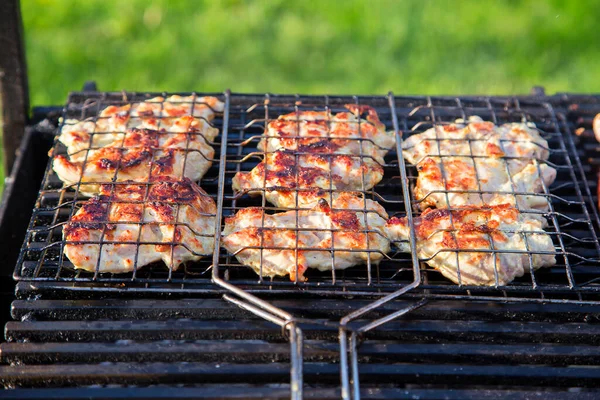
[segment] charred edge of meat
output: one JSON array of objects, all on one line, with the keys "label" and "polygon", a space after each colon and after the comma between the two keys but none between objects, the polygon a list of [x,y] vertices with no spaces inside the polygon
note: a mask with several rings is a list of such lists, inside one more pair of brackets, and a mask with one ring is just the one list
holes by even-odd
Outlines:
[{"label": "charred edge of meat", "polygon": [[158,138],[160,134],[159,131],[151,129],[145,128],[131,128],[127,130],[123,145],[123,147],[158,147]]},{"label": "charred edge of meat", "polygon": [[149,195],[149,200],[187,202],[194,200],[198,196],[199,192],[203,195],[207,195],[203,190],[198,187],[194,187],[195,185],[190,179],[186,178],[180,181],[176,180],[157,183],[151,187]]},{"label": "charred edge of meat", "polygon": [[99,161],[99,166],[104,169],[110,170],[111,169],[116,169],[116,168],[118,164],[119,160],[115,160],[107,158],[101,158]]},{"label": "charred edge of meat", "polygon": [[326,199],[322,198],[318,201],[316,208],[315,206],[315,210],[318,211],[322,211],[320,212],[330,213],[331,211],[330,205],[329,204]]},{"label": "charred edge of meat", "polygon": [[[332,139],[323,139],[307,144],[303,143],[299,143],[297,147],[297,152],[312,153],[333,153],[341,147],[341,145],[338,140]],[[301,139],[299,140],[302,142],[305,140]]]},{"label": "charred edge of meat", "polygon": [[335,211],[337,212],[332,212],[330,216],[333,223],[341,227],[342,229],[352,231],[359,231],[361,227],[358,217],[356,212],[348,211]]},{"label": "charred edge of meat", "polygon": [[79,215],[76,215],[64,226],[63,231],[65,236],[69,236],[75,233],[78,228],[93,229],[101,229],[103,225],[107,222],[108,214],[108,202],[106,196],[99,196],[92,198],[82,205]]},{"label": "charred edge of meat", "polygon": [[366,120],[376,126],[378,129],[383,130],[385,129],[385,126],[380,120],[377,112],[372,106],[364,105],[348,104],[344,106],[347,108],[347,109],[358,117],[362,115],[367,114]]},{"label": "charred edge of meat", "polygon": [[175,161],[175,151],[172,149],[167,149],[163,151],[164,155],[155,159],[153,163],[158,171],[164,173],[172,172]]},{"label": "charred edge of meat", "polygon": [[118,184],[105,184],[101,186],[101,195],[96,197],[106,202],[116,201],[123,202],[129,200],[133,201],[143,199],[146,190],[146,186],[150,185],[147,201],[177,202],[179,203],[190,202],[200,197],[210,198],[207,193],[188,178],[180,179],[168,176],[153,176],[148,184],[143,184],[133,181],[125,181]]},{"label": "charred edge of meat", "polygon": [[134,167],[141,164],[144,161],[149,159],[152,155],[152,151],[148,148],[144,148],[143,150],[134,152],[133,153],[133,157],[128,157],[132,152],[127,152],[121,163],[121,167],[125,169]]}]

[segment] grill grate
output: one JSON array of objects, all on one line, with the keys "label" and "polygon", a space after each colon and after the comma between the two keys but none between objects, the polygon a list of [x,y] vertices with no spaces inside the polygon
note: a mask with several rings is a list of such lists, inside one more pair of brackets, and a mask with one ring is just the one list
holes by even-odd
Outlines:
[{"label": "grill grate", "polygon": [[[294,282],[285,277],[272,279],[259,277],[250,269],[241,265],[223,249],[217,249],[214,275],[246,291],[275,293],[306,292],[322,295],[378,295],[390,293],[418,279],[420,284],[417,289],[422,294],[431,297],[455,296],[459,297],[513,299],[544,301],[555,299],[572,301],[591,300],[600,287],[597,283],[597,263],[600,258],[598,239],[592,223],[597,217],[567,124],[561,114],[557,115],[550,104],[533,99],[476,97],[451,98],[439,97],[397,97],[241,95],[227,93],[219,97],[226,102],[225,119],[219,116],[211,123],[222,132],[213,143],[216,154],[225,154],[224,160],[215,160],[200,184],[219,204],[218,219],[224,219],[244,207],[261,206],[270,212],[281,210],[269,205],[262,196],[234,195],[230,182],[237,171],[250,171],[262,158],[256,146],[268,123],[280,115],[306,110],[342,112],[345,104],[369,105],[375,109],[388,130],[394,130],[406,137],[421,132],[436,124],[452,123],[455,119],[477,115],[496,124],[527,121],[535,123],[549,144],[550,156],[548,163],[558,171],[557,180],[541,194],[550,200],[551,210],[547,214],[549,226],[546,230],[554,242],[557,265],[528,274],[503,287],[472,287],[455,285],[421,261],[418,265],[411,255],[393,251],[387,254],[379,265],[373,262],[340,271],[332,268],[330,272],[307,271],[308,282]],[[80,284],[127,284],[129,290],[149,290],[158,288],[191,291],[211,289],[210,257],[188,264],[176,271],[168,269],[161,263],[150,265],[128,274],[91,273],[74,269],[63,253],[62,227],[84,199],[71,189],[65,189],[49,164],[14,275],[16,279],[55,282],[74,282]],[[418,217],[417,201],[412,194],[417,175],[415,168],[405,164],[401,154],[392,150],[385,158],[383,180],[372,189],[362,191],[365,198],[376,200],[384,206],[389,215],[406,215],[408,210]],[[74,93],[69,98],[62,118],[97,118],[99,112],[107,106],[147,100],[158,94]],[[53,151],[54,156],[65,153],[65,147],[57,142]],[[409,185],[411,196],[404,196],[403,182]],[[220,174],[220,163],[224,168]]]},{"label": "grill grate", "polygon": [[[47,398],[55,390],[57,398],[68,398],[67,393],[80,390],[79,396],[117,398],[136,395],[141,398],[163,397],[150,391],[167,384],[173,398],[185,397],[183,391],[193,398],[209,397],[210,388],[231,390],[214,398],[250,398],[253,385],[263,387],[263,398],[289,398],[289,353],[278,328],[218,299],[161,300],[109,298],[89,300],[34,299],[14,301],[12,309],[13,321],[6,325],[7,342],[0,345],[2,352],[0,371],[3,384],[18,389],[5,395],[25,399],[26,390],[38,391],[37,398]],[[542,308],[536,305],[493,305],[469,302],[432,302],[415,311],[409,320],[393,322],[369,334],[360,349],[362,398],[392,398],[417,396],[421,390],[432,390],[425,398],[444,398],[450,391],[459,390],[458,398],[465,398],[471,390],[473,398],[484,398],[483,391],[515,391],[523,397],[542,390],[546,397],[555,398],[545,391],[555,391],[556,399],[568,392],[583,396],[596,388],[600,378],[597,361],[600,326],[589,321],[598,318],[597,306],[552,305]],[[305,398],[340,398],[335,327],[314,325],[306,327],[305,376]],[[288,308],[293,301],[296,313],[334,319],[349,307],[357,308],[366,304],[364,300],[339,301],[318,299],[299,302],[284,298],[272,301],[279,307]],[[376,312],[389,312],[406,304],[400,302],[384,306]]]},{"label": "grill grate", "polygon": [[[81,201],[62,185],[48,168],[15,277],[24,281],[17,285],[18,300],[12,306],[13,322],[6,325],[6,343],[1,345],[1,370],[5,387],[52,387],[48,389],[19,389],[10,394],[15,398],[37,398],[54,394],[65,399],[89,395],[154,397],[179,396],[300,397],[349,398],[351,394],[365,398],[431,397],[482,398],[540,395],[559,398],[569,395],[593,398],[599,377],[593,367],[597,341],[596,316],[597,216],[587,182],[573,141],[571,120],[541,100],[514,98],[343,97],[222,95],[227,105],[223,116],[213,122],[223,133],[217,139],[213,166],[201,184],[218,203],[217,220],[249,205],[268,205],[259,198],[235,196],[231,190],[231,179],[238,170],[251,170],[259,159],[241,160],[254,151],[267,119],[299,109],[342,111],[343,103],[366,104],[375,107],[386,127],[406,136],[474,114],[497,122],[529,120],[535,122],[551,145],[550,163],[560,172],[556,181],[543,195],[552,201],[548,230],[561,263],[500,288],[458,287],[409,255],[392,253],[385,263],[329,273],[311,272],[308,283],[260,279],[223,250],[181,271],[168,271],[164,265],[151,265],[128,275],[77,273],[59,262],[62,225]],[[386,158],[384,181],[366,194],[383,204],[390,215],[420,215],[413,193],[417,171],[393,151]],[[64,112],[94,116],[106,104],[123,104],[123,94],[73,94]],[[280,329],[215,299],[172,299],[223,291],[223,287],[249,302],[225,295],[226,299],[289,331],[290,346],[282,341]],[[386,294],[377,301],[359,298],[342,301],[312,298],[298,294]],[[56,291],[67,288],[103,293],[104,300],[85,300],[92,294]],[[247,292],[272,293],[267,304]],[[127,94],[127,99],[145,100],[154,94]],[[212,277],[222,288],[211,285],[209,267],[215,264]],[[541,302],[550,304],[509,304],[513,301]],[[491,304],[474,300],[503,300],[501,304]],[[409,311],[408,320],[391,322]],[[423,296],[440,300],[424,303]],[[337,384],[341,371],[342,392]],[[403,301],[391,301],[404,293]]]},{"label": "grill grate", "polygon": [[[278,208],[269,204],[263,196],[251,197],[242,193],[237,195],[232,191],[232,179],[239,171],[249,171],[261,161],[264,153],[257,149],[257,145],[265,130],[268,123],[274,120],[280,115],[305,111],[325,111],[333,114],[346,111],[344,104],[371,105],[377,112],[382,122],[391,129],[392,117],[387,98],[381,97],[283,96],[267,95],[269,96],[254,98],[250,107],[244,98],[237,105],[235,95],[230,106],[228,139],[224,179],[223,218],[233,215],[238,211],[247,207],[261,207],[271,212],[297,210],[303,210],[301,207]],[[258,276],[247,267],[241,267],[235,258],[222,249],[219,255],[218,267],[219,276],[250,291],[267,287],[273,290],[310,290],[325,294],[335,294],[341,291],[350,294],[371,293],[388,288],[391,282],[394,286],[413,278],[411,257],[388,257],[378,266],[370,261],[370,255],[379,251],[374,249],[360,249],[368,254],[367,265],[336,271],[333,267],[328,273],[309,269],[305,274],[307,282],[291,281],[286,277],[272,279]],[[389,213],[405,213],[405,205],[402,194],[402,181],[398,167],[398,155],[391,151],[385,158],[384,171],[384,179],[372,189],[356,191],[366,198],[377,201],[383,205]],[[333,248],[326,255],[334,263]],[[342,190],[328,189],[327,195],[337,193]],[[363,156],[355,156],[362,161]],[[365,187],[364,174],[362,186]],[[370,212],[363,208],[364,213]]]}]

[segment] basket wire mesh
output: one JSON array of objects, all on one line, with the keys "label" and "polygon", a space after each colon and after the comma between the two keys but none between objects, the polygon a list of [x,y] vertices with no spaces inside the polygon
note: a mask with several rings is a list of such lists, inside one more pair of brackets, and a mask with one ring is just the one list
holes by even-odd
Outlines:
[{"label": "basket wire mesh", "polygon": [[[538,99],[511,97],[454,97],[332,96],[239,95],[227,92],[216,95],[225,103],[224,112],[209,123],[221,132],[211,144],[216,150],[212,165],[199,184],[216,203],[216,213],[202,214],[215,220],[215,232],[194,232],[203,237],[214,237],[215,251],[211,254],[193,254],[204,257],[199,261],[186,263],[178,271],[159,262],[138,267],[139,245],[165,245],[171,248],[171,260],[178,245],[195,252],[180,241],[142,242],[140,229],[132,245],[136,247],[133,271],[125,274],[100,273],[100,257],[93,272],[76,270],[64,254],[63,227],[88,199],[79,192],[86,182],[64,187],[52,169],[52,160],[67,150],[59,141],[55,143],[14,275],[15,279],[60,284],[118,286],[126,284],[129,291],[169,290],[196,293],[217,290],[213,284],[231,293],[225,299],[280,326],[289,338],[293,357],[291,375],[293,394],[300,399],[302,394],[302,324],[307,321],[274,306],[259,294],[303,294],[325,296],[365,296],[378,298],[366,307],[352,312],[339,321],[342,394],[345,399],[358,392],[357,336],[423,305],[427,299],[464,299],[498,301],[600,303],[597,299],[600,246],[596,232],[598,217],[568,125],[561,114],[557,114],[550,103]],[[517,232],[524,236],[526,251],[509,250],[527,256],[531,272],[505,285],[498,285],[498,268],[494,260],[495,286],[472,286],[451,283],[427,263],[428,259],[419,259],[414,221],[421,216],[420,199],[413,193],[419,175],[415,166],[405,162],[402,152],[403,140],[433,127],[450,124],[458,118],[466,119],[476,115],[497,125],[508,122],[533,122],[548,144],[549,160],[535,162],[539,175],[541,162],[557,170],[557,178],[549,188],[543,181],[540,193],[510,191],[502,194],[517,196],[541,196],[548,200],[549,209],[539,213],[550,222],[544,232],[552,238],[554,251],[530,251],[526,231]],[[353,190],[364,200],[361,210],[333,209],[358,212],[367,219],[367,199],[376,201],[383,206],[389,216],[405,217],[409,225],[408,254],[398,251],[396,245],[388,254],[370,246],[368,233],[382,234],[366,228],[360,231],[367,239],[367,248],[342,250],[366,253],[365,264],[342,270],[336,269],[336,248],[333,243],[326,249],[303,247],[298,239],[303,229],[298,227],[298,215],[307,209],[299,205],[297,192],[306,188],[295,188],[295,207],[273,207],[266,199],[266,189],[258,189],[264,195],[254,196],[232,190],[232,179],[238,173],[251,170],[269,154],[256,148],[270,124],[281,115],[310,111],[325,112],[327,128],[331,134],[332,114],[347,111],[346,104],[372,107],[385,127],[396,136],[396,145],[379,164],[384,173],[381,181],[370,189],[363,168],[359,188]],[[264,210],[260,228],[264,230],[265,215],[294,211],[296,217],[293,278],[265,276],[261,262],[257,273],[239,263],[234,255],[221,248],[223,222],[240,210],[255,206]],[[104,108],[146,101],[157,94],[113,93],[72,93],[64,110],[60,132],[70,118],[97,120]],[[360,327],[349,327],[351,322],[386,303],[405,295],[415,298],[415,303]],[[303,251],[321,251],[329,261],[329,271],[306,271],[306,282],[299,279],[298,253]],[[557,258],[556,266],[536,270],[532,267],[535,254],[551,254]],[[119,160],[112,180],[101,183],[108,185],[111,195],[123,184],[116,179],[121,165]],[[189,221],[179,221],[180,202],[169,202],[176,210],[172,225],[190,228]],[[369,157],[363,154],[363,138],[358,138],[360,152],[351,156],[363,166]],[[99,246],[117,244],[105,239],[106,226],[116,221],[103,220]],[[322,188],[330,204],[341,190],[333,188],[330,178],[329,188]],[[189,134],[183,152],[183,172],[191,151]],[[142,209],[153,181],[137,183],[145,186],[143,199],[139,201]],[[496,249],[490,236],[490,249],[477,251],[499,255],[505,250]],[[482,196],[488,193],[479,187],[464,193]],[[297,166],[304,153],[296,150],[292,155]],[[152,147],[150,157],[152,166],[160,149]],[[462,249],[450,247],[442,250],[458,254]],[[325,155],[330,171],[334,156]],[[333,238],[338,230],[322,228]],[[441,190],[448,204],[451,191]],[[192,93],[192,109],[200,94]],[[255,246],[262,256],[267,246]],[[477,158],[469,141],[470,158]],[[504,159],[507,175],[512,179],[508,164]],[[83,163],[87,161],[87,155],[94,147],[88,146]],[[356,124],[359,133],[363,122],[360,118]],[[103,133],[93,131],[91,138]]]}]

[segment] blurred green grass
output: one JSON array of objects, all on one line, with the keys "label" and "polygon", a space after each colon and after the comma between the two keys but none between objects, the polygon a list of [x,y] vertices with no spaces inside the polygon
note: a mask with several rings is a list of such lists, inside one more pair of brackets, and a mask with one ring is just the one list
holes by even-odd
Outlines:
[{"label": "blurred green grass", "polygon": [[22,0],[32,105],[63,104],[70,90],[79,90],[86,80],[96,80],[100,90],[169,91],[222,91],[227,88],[240,92],[260,92],[358,94],[383,94],[390,90],[398,94],[494,94],[527,93],[533,85],[544,85],[549,93],[564,91],[600,92],[600,47],[598,43],[598,1],[582,1],[426,1],[359,0],[294,2],[282,0],[245,1],[241,0],[216,1],[70,0]]}]

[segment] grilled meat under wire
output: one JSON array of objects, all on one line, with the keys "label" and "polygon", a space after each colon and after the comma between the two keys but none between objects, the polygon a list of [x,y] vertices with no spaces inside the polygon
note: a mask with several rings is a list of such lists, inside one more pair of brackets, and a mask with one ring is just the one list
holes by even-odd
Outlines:
[{"label": "grilled meat under wire", "polygon": [[[427,209],[421,216],[414,219],[416,247],[419,258],[454,282],[463,285],[494,285],[503,286],[533,269],[555,265],[555,250],[551,237],[543,229],[546,225],[546,220],[538,214],[522,213],[511,205],[505,204],[486,207],[465,206],[456,208],[451,211],[447,209]],[[411,234],[407,219],[393,217],[385,224],[388,236],[402,252],[411,252],[410,241]]]},{"label": "grilled meat under wire", "polygon": [[554,182],[556,175],[556,170],[544,163],[539,163],[534,160],[524,165],[517,165],[498,158],[446,157],[426,157],[417,165],[418,177],[414,192],[419,205],[423,209],[428,207],[443,208],[467,205],[477,206],[503,204],[512,204],[523,210],[536,209],[547,212],[549,205],[546,195],[536,194],[541,193]]},{"label": "grilled meat under wire", "polygon": [[295,154],[291,151],[277,151],[265,155],[264,160],[260,163],[250,172],[239,172],[234,176],[232,184],[234,191],[248,191],[251,195],[264,193],[266,200],[279,207],[292,208],[298,207],[305,208],[313,208],[320,198],[328,199],[330,189],[336,191],[369,190],[383,178],[383,168],[376,162],[349,155]]},{"label": "grilled meat under wire", "polygon": [[411,136],[403,142],[403,154],[405,159],[416,166],[419,173],[415,190],[416,197],[423,209],[430,206],[441,208],[465,205],[477,205],[510,203],[524,209],[532,208],[546,210],[549,202],[544,195],[536,195],[552,184],[556,176],[556,170],[545,163],[549,156],[548,143],[535,128],[523,123],[513,123],[497,126],[490,122],[484,122],[478,117],[471,117],[467,123],[459,122],[448,125],[438,125],[422,133]]},{"label": "grilled meat under wire", "polygon": [[[301,111],[281,116],[268,124],[265,135],[258,145],[259,150],[265,151],[264,160],[249,172],[239,172],[233,179],[233,189],[238,192],[245,191],[253,195],[263,193],[268,201],[279,207],[292,208],[298,207],[313,208],[320,198],[328,198],[327,191],[360,191],[369,190],[383,178],[383,157],[395,145],[395,138],[393,134],[386,131],[375,110],[367,106],[345,105],[350,112],[341,112],[334,115],[327,111]],[[366,120],[361,118],[361,114],[367,113]]]},{"label": "grilled meat under wire", "polygon": [[172,96],[165,100],[159,96],[142,103],[128,104],[121,107],[110,106],[102,111],[96,121],[80,121],[67,120],[58,139],[67,147],[68,156],[58,155],[53,159],[53,169],[66,185],[75,185],[82,181],[78,192],[89,197],[99,191],[99,183],[133,180],[140,182],[147,182],[153,174],[198,180],[206,173],[212,162],[214,150],[210,144],[218,134],[218,130],[207,122],[214,118],[215,112],[223,111],[223,103],[212,97],[198,98],[192,109],[193,96],[186,97]]},{"label": "grilled meat under wire", "polygon": [[66,243],[64,252],[75,267],[89,271],[120,273],[133,271],[153,262],[162,260],[170,268],[176,270],[183,262],[199,260],[203,256],[213,254],[216,208],[214,200],[189,179],[178,180],[167,176],[154,176],[150,185],[131,182],[121,184],[101,185],[99,195],[86,201],[65,226],[63,230],[63,237]]},{"label": "grilled meat under wire", "polygon": [[384,226],[388,216],[382,206],[371,200],[360,198],[354,195],[341,193],[331,205],[324,199],[320,199],[314,209],[271,214],[266,214],[263,208],[254,207],[241,209],[233,216],[226,219],[223,235],[223,246],[237,258],[241,264],[249,266],[263,277],[285,276],[289,274],[292,281],[305,281],[304,274],[308,268],[315,268],[323,271],[335,269],[343,269],[356,265],[370,262],[374,264],[378,263],[390,249],[388,240],[384,231]]},{"label": "grilled meat under wire", "polygon": [[[358,155],[373,160],[384,165],[383,157],[395,146],[395,138],[394,134],[385,130],[385,126],[380,121],[376,110],[369,106],[362,106],[349,104],[345,106],[350,112],[341,112],[334,115],[329,111],[299,111],[279,116],[276,120],[269,122],[264,136],[258,145],[258,149],[267,153],[283,149],[296,151],[300,153],[346,154]],[[366,120],[360,117],[366,113]]]}]

